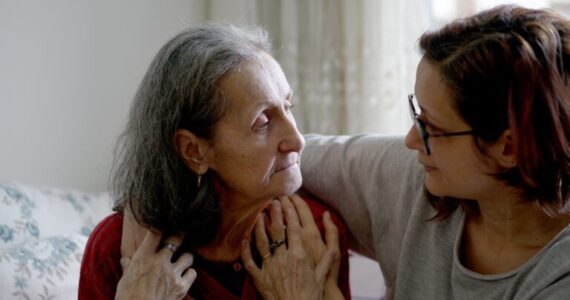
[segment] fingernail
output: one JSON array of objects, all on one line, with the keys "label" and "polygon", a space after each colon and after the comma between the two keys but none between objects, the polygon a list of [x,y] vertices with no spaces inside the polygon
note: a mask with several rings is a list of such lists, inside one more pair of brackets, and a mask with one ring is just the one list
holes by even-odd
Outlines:
[{"label": "fingernail", "polygon": [[120,265],[124,268],[128,265],[129,259],[130,258],[125,257],[121,257],[120,260]]}]

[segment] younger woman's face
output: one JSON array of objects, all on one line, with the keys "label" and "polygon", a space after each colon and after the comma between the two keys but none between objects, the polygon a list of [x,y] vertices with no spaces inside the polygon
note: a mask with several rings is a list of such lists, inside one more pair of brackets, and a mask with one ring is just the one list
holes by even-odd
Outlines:
[{"label": "younger woman's face", "polygon": [[[465,135],[438,137],[429,137],[428,142],[432,153],[428,156],[424,149],[421,138],[416,128],[412,126],[407,134],[405,142],[407,147],[418,152],[418,158],[426,173],[425,184],[429,192],[437,196],[446,196],[467,199],[479,199],[489,192],[496,183],[496,179],[489,175],[490,169],[483,161],[481,154],[475,143],[474,135]],[[469,125],[464,122],[454,108],[452,95],[437,68],[424,57],[420,62],[417,69],[415,89],[415,96],[422,112],[417,112],[422,120],[426,125],[426,132],[431,133],[446,133],[472,130]]]}]

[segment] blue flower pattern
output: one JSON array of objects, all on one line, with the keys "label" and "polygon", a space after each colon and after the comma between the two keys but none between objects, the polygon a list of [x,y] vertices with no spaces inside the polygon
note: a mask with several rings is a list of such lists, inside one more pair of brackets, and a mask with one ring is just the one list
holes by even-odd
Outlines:
[{"label": "blue flower pattern", "polygon": [[[51,299],[60,299],[55,296],[58,292],[59,284],[68,273],[70,265],[78,266],[82,257],[83,249],[86,238],[91,232],[98,219],[93,220],[90,214],[90,204],[94,197],[76,192],[66,192],[47,190],[39,192],[47,197],[55,197],[68,203],[81,216],[84,224],[77,228],[78,235],[65,236],[61,235],[46,237],[42,237],[40,230],[41,226],[34,217],[36,205],[28,195],[17,187],[0,184],[0,211],[6,206],[12,211],[20,213],[14,224],[0,219],[0,229],[0,265],[6,263],[14,267],[13,274],[0,274],[0,279],[4,280],[6,284],[10,283],[13,288],[11,291],[0,291],[0,299],[8,295],[16,299],[34,299],[45,294]],[[22,242],[16,242],[17,236],[25,234]],[[34,287],[38,281],[42,281],[40,290]],[[13,280],[6,280],[10,275]]]},{"label": "blue flower pattern", "polygon": [[26,223],[26,228],[30,234],[32,236],[36,238],[40,237],[39,236],[39,230],[36,224],[31,222],[27,222],[29,223]]},{"label": "blue flower pattern", "polygon": [[14,229],[11,228],[6,225],[2,224],[0,224],[0,239],[6,242],[12,241],[14,237]]}]

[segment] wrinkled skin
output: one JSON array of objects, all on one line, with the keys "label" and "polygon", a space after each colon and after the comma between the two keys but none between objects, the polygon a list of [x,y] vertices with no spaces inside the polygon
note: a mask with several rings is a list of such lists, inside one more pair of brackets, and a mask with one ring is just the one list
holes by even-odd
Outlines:
[{"label": "wrinkled skin", "polygon": [[[196,271],[191,268],[193,261],[193,256],[189,253],[184,253],[178,257],[176,261],[172,261],[174,253],[169,249],[161,246],[162,235],[148,230],[142,242],[131,258],[124,257],[120,260],[123,268],[123,275],[118,284],[117,291],[115,299],[167,299],[171,300],[184,299],[196,277]],[[165,242],[180,245],[182,241],[183,235],[169,237]]]},{"label": "wrinkled skin", "polygon": [[[270,213],[271,221],[267,225],[266,218],[263,214],[258,218],[254,231],[256,242],[256,246],[263,259],[261,268],[257,266],[252,257],[248,240],[245,240],[242,245],[242,259],[246,269],[250,273],[259,292],[266,299],[344,299],[337,284],[340,261],[340,254],[337,229],[327,211],[324,215],[325,236],[326,244],[322,241],[321,236],[310,210],[305,201],[295,194],[290,197],[282,197],[280,202],[274,200],[270,207]],[[269,240],[266,231],[267,226],[273,240],[287,240],[286,244],[280,245],[271,252]],[[283,211],[285,215],[286,227],[283,221]]]}]

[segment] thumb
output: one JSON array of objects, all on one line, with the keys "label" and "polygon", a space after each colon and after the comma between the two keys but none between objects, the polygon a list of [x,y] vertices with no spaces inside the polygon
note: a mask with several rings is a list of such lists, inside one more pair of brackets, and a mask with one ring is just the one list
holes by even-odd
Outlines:
[{"label": "thumb", "polygon": [[123,272],[126,272],[128,268],[128,266],[131,260],[129,257],[121,257],[120,262],[121,267]]},{"label": "thumb", "polygon": [[322,287],[324,282],[331,267],[335,259],[335,255],[336,255],[335,251],[331,249],[327,249],[316,267],[315,272],[317,283]]}]

